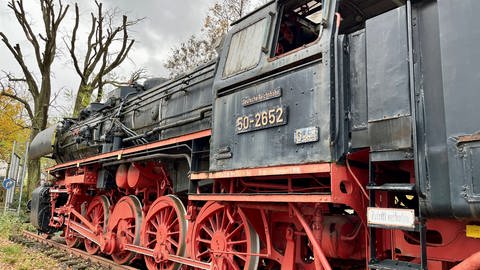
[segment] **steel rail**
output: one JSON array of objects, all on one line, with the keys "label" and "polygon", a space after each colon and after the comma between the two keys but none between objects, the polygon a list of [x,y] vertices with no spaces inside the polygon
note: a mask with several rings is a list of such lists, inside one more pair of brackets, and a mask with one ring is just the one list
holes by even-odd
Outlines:
[{"label": "steel rail", "polygon": [[23,231],[22,235],[26,238],[40,243],[46,245],[53,247],[57,249],[60,249],[66,252],[66,254],[71,254],[77,257],[79,257],[89,261],[93,263],[97,263],[109,269],[116,270],[133,270],[138,269],[133,267],[122,265],[117,264],[113,261],[106,258],[94,255],[90,255],[85,251],[74,248],[70,248],[63,244],[46,238],[40,235],[27,231]]}]

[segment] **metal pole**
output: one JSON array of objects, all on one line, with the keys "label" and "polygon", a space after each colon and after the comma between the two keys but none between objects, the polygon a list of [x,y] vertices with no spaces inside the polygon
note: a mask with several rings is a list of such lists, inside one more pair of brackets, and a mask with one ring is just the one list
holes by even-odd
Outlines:
[{"label": "metal pole", "polygon": [[28,161],[28,156],[29,142],[27,142],[26,145],[26,147],[24,155],[24,161],[23,163],[21,176],[19,179],[20,186],[20,190],[19,201],[17,211],[17,216],[18,214],[19,216],[21,207],[23,190],[24,181],[26,173]]},{"label": "metal pole", "polygon": [[[9,179],[11,174],[12,169],[12,165],[15,155],[16,141],[13,142],[12,153],[11,158],[8,171],[9,172],[7,176]],[[9,193],[9,189],[7,189],[6,192],[5,201],[4,210],[4,214],[6,213],[7,209]]]},{"label": "metal pole", "polygon": [[11,178],[13,181],[13,187],[9,189],[10,191],[10,196],[8,202],[9,209],[10,209],[13,203],[16,188],[19,177],[20,158],[16,153],[14,156],[14,160],[15,162],[13,164],[14,172],[11,176]]}]

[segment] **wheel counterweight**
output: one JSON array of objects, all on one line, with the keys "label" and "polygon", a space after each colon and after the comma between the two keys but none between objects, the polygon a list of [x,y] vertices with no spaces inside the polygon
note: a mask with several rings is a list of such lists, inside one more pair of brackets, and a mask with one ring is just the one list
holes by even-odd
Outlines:
[{"label": "wheel counterweight", "polygon": [[[140,241],[140,231],[143,218],[143,215],[141,203],[137,197],[130,195],[121,198],[115,206],[113,211],[108,220],[108,232],[106,237],[107,241],[115,243],[108,243],[108,246],[114,246],[113,251],[111,254],[114,261],[119,264],[127,264],[132,262],[136,255],[135,253],[125,250],[125,244],[139,245]],[[111,236],[115,234],[115,238]]]}]

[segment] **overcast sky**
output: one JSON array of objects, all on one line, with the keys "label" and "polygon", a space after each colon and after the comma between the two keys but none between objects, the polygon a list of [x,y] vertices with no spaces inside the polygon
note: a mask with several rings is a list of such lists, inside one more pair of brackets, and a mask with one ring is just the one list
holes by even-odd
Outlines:
[{"label": "overcast sky", "polygon": [[[140,24],[132,28],[131,36],[136,40],[135,44],[126,61],[122,66],[118,73],[126,76],[132,71],[140,67],[145,67],[149,75],[155,77],[161,76],[166,77],[168,73],[163,64],[170,53],[170,49],[186,39],[193,34],[199,33],[204,19],[210,6],[214,4],[216,0],[146,0],[142,1],[120,0],[103,0],[106,8],[118,8],[132,19],[146,17]],[[60,51],[53,67],[53,85],[54,91],[64,91],[77,88],[79,80],[75,73],[60,37],[58,41]],[[0,0],[0,30],[6,34],[12,44],[20,43],[25,57],[32,60],[32,53],[28,50],[29,46],[20,27],[16,21],[12,12],[7,6],[7,0]],[[20,70],[14,59],[2,43],[0,43],[0,71],[6,71],[21,75]],[[89,1],[79,1],[82,17],[79,32],[87,33],[90,21],[88,16],[90,11],[95,9],[93,0]],[[25,7],[35,28],[42,25],[38,1],[24,0]],[[63,23],[60,35],[70,35],[74,20],[73,6]],[[69,107],[72,99],[62,97],[57,103]],[[63,114],[53,107],[52,115]],[[70,0],[65,0],[69,3],[75,3]]]}]

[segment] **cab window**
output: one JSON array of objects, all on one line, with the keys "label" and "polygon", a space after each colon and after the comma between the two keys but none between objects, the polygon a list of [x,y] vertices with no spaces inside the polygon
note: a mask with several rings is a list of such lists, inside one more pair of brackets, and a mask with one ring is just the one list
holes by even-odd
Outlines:
[{"label": "cab window", "polygon": [[287,2],[280,7],[281,11],[281,16],[277,28],[277,39],[274,45],[273,52],[273,56],[279,56],[287,53],[301,47],[314,41],[318,38],[322,21],[322,0],[308,0],[306,1],[291,1]]},{"label": "cab window", "polygon": [[260,59],[262,45],[264,44],[267,22],[268,21],[264,18],[237,32],[232,36],[228,53],[223,73],[223,78],[228,77],[245,71],[251,69],[257,65]]}]

